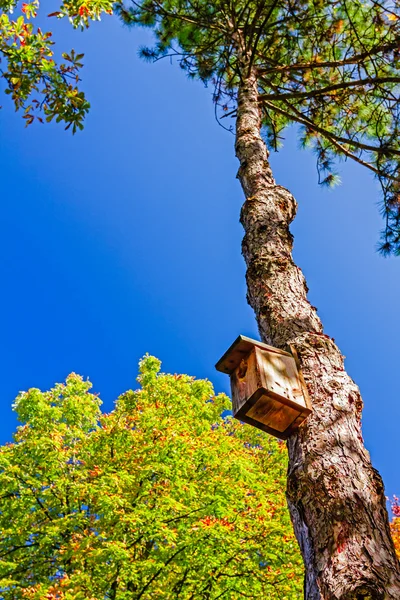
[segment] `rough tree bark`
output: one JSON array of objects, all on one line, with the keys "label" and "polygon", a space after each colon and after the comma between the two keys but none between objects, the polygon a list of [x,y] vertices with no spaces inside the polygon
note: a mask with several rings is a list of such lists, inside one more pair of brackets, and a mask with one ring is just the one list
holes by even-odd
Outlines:
[{"label": "rough tree bark", "polygon": [[358,388],[344,370],[343,357],[332,339],[325,334],[315,308],[307,301],[307,288],[304,276],[292,259],[292,237],[288,227],[296,215],[297,203],[289,191],[275,183],[268,161],[268,152],[260,134],[261,118],[258,100],[257,75],[254,70],[242,81],[239,91],[236,133],[236,154],[240,162],[238,176],[246,198],[241,213],[241,222],[244,228],[243,253],[247,266],[248,301],[255,312],[261,337],[264,342],[285,349],[289,343],[296,348],[314,411],[298,431],[288,439],[289,460],[287,497],[294,528],[304,559],[306,572],[304,597],[308,600],[365,600],[400,599],[400,570],[390,533],[383,485],[380,475],[372,466],[361,435],[361,419],[362,401]]}]

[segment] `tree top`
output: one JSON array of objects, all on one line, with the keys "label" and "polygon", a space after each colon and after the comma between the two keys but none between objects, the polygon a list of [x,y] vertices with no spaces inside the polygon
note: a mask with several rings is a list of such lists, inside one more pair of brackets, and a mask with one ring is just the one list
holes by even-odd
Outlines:
[{"label": "tree top", "polygon": [[[134,0],[114,3],[110,0],[65,0],[51,17],[67,17],[75,28],[85,28],[105,14],[117,13],[126,25],[150,27],[155,35],[155,45],[140,49],[141,56],[152,62],[167,56],[175,59],[190,78],[196,78],[214,87],[213,97],[219,122],[224,125],[230,117],[236,117],[238,87],[251,73],[257,80],[264,138],[270,149],[277,150],[282,142],[282,133],[288,125],[298,125],[302,145],[311,148],[316,155],[319,184],[332,185],[339,181],[337,161],[351,159],[373,172],[381,187],[381,208],[385,223],[380,248],[383,254],[400,253],[400,159],[399,128],[400,1],[395,0],[217,0],[211,3],[204,0]],[[74,130],[81,128],[89,105],[77,86],[82,56],[72,52],[63,54],[65,61],[58,66],[52,57],[50,33],[44,34],[26,22],[37,14],[38,2],[22,3],[22,16],[13,22],[8,15],[20,5],[14,0],[1,0],[2,13],[0,21],[0,51],[6,59],[8,67],[3,76],[17,108],[24,108],[27,123],[32,122],[35,110],[44,110],[47,120],[55,118]],[[33,92],[38,92],[42,99],[29,100]]]},{"label": "tree top", "polygon": [[214,85],[214,98],[219,119],[236,116],[238,86],[252,72],[257,77],[265,140],[270,148],[278,150],[284,129],[293,123],[299,126],[302,146],[310,147],[316,154],[319,184],[330,185],[338,182],[337,159],[351,159],[371,170],[380,183],[382,194],[382,211],[385,221],[380,250],[385,254],[400,252],[399,99],[400,20],[398,0],[380,2],[373,0],[304,0],[236,1],[221,0],[215,2],[176,0],[147,0],[117,5],[117,11],[125,24],[149,27],[154,31],[157,41],[153,47],[140,49],[142,57],[152,62],[166,56],[174,57],[190,77]]}]

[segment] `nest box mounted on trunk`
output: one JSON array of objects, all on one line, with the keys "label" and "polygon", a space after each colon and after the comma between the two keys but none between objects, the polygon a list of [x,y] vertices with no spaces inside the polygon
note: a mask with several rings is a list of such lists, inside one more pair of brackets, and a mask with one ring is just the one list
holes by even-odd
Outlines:
[{"label": "nest box mounted on trunk", "polygon": [[295,357],[289,353],[240,335],[216,365],[216,369],[230,375],[232,395],[233,413],[234,417],[249,424],[257,427],[281,439],[287,439],[290,435],[307,417],[311,412],[311,407],[306,388]]}]

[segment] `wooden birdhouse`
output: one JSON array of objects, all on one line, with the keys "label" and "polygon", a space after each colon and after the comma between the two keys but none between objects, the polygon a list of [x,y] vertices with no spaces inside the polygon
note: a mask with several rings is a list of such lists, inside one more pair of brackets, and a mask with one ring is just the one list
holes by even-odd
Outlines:
[{"label": "wooden birdhouse", "polygon": [[233,413],[235,418],[261,429],[281,439],[287,439],[291,434],[307,417],[312,411],[306,388],[295,356],[290,353],[240,335],[216,365],[216,369],[230,375],[232,395]]}]

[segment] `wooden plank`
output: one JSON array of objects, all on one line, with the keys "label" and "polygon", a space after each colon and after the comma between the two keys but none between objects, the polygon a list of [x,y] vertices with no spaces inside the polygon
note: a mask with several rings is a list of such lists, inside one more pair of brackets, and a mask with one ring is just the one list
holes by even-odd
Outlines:
[{"label": "wooden plank", "polygon": [[233,411],[237,412],[243,405],[261,386],[261,380],[255,353],[254,347],[251,352],[246,357],[242,359],[240,363],[230,377],[231,381],[232,399]]},{"label": "wooden plank", "polygon": [[[286,398],[279,397],[264,388],[260,388],[246,401],[242,405],[238,410],[233,409],[233,414],[234,418],[249,424],[281,439],[287,439],[291,433],[311,413],[310,409],[290,400]],[[273,416],[274,410],[278,411],[278,405],[286,408],[287,410],[283,409],[279,419],[285,415],[289,415],[292,410],[293,419],[288,417],[287,428],[282,431],[278,431],[284,426],[271,422],[267,423],[266,414],[267,410],[262,415],[263,409],[261,406],[259,412],[253,409],[262,396],[276,402],[277,404],[271,404],[273,410],[270,416]]]},{"label": "wooden plank", "polygon": [[257,421],[245,414],[235,414],[233,417],[241,421],[259,429],[282,440],[287,440],[290,436],[306,418],[306,415],[299,415],[297,418],[285,431],[281,432],[259,421]]},{"label": "wooden plank", "polygon": [[279,401],[263,394],[250,410],[246,412],[247,416],[272,428],[282,433],[300,416],[301,412],[283,404]]},{"label": "wooden plank", "polygon": [[273,394],[300,404],[302,406],[306,406],[303,394],[302,388],[294,358],[291,356],[276,354],[257,348],[255,349],[261,375],[262,382],[262,386],[272,392]]},{"label": "wooden plank", "polygon": [[238,414],[233,417],[251,426],[259,429],[282,440],[287,440],[298,428],[304,421],[308,415],[302,414],[297,417],[297,418],[285,431],[281,432],[259,421],[253,419],[247,415],[240,415]]},{"label": "wooden plank", "polygon": [[238,337],[230,347],[216,364],[215,367],[217,370],[230,375],[238,366],[243,358],[247,356],[250,353],[254,346],[278,354],[289,356],[292,356],[287,352],[282,350],[244,336],[240,335]]}]

